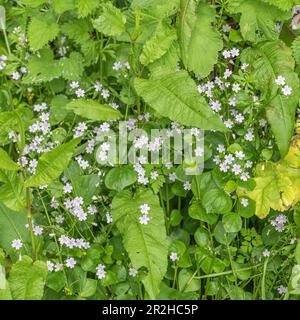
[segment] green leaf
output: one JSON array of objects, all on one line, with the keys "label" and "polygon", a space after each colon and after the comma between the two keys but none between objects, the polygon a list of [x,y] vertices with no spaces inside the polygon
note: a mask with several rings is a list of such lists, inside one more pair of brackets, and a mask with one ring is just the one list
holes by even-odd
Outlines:
[{"label": "green leaf", "polygon": [[80,17],[85,17],[92,13],[98,7],[100,3],[99,0],[87,0],[89,1],[83,0],[76,0],[76,4],[78,11],[79,18]]},{"label": "green leaf", "polygon": [[97,19],[93,20],[93,24],[96,30],[103,33],[104,34],[110,36],[114,36],[123,33],[125,30],[126,17],[122,13],[119,9],[115,7],[109,2],[102,5],[103,11],[103,12]]},{"label": "green leaf", "polygon": [[178,31],[180,43],[180,47],[182,60],[187,69],[194,72],[199,75],[205,77],[212,71],[214,65],[217,61],[218,57],[218,53],[223,47],[223,42],[217,30],[212,25],[215,19],[216,14],[215,9],[212,8],[207,4],[202,1],[198,4],[195,0],[181,0],[181,13],[179,21]]},{"label": "green leaf", "polygon": [[289,144],[294,132],[295,122],[295,114],[297,107],[297,101],[294,99],[280,95],[277,95],[270,103],[266,110],[267,118],[271,126],[277,144],[280,152],[281,156],[283,156],[287,153],[289,148]]},{"label": "green leaf", "polygon": [[84,69],[83,64],[85,63],[81,54],[77,52],[72,52],[68,58],[65,57],[59,60],[59,66],[60,66],[63,78],[70,81],[74,80],[78,80],[82,76]]},{"label": "green leaf", "polygon": [[295,38],[292,44],[293,55],[297,64],[299,65],[300,63],[300,36],[299,36]]},{"label": "green leaf", "polygon": [[277,8],[271,5],[264,3],[260,0],[231,0],[229,6],[229,10],[232,14],[241,13],[240,24],[241,33],[246,41],[256,42],[259,40],[273,40],[278,38],[279,34],[275,29],[275,25],[277,21],[287,20],[287,19],[291,18],[291,14],[284,12]]},{"label": "green leaf", "polygon": [[76,114],[89,119],[91,120],[100,121],[104,121],[118,119],[122,116],[121,115],[119,111],[106,104],[104,105],[99,104],[97,101],[91,100],[80,99],[76,99],[67,104],[66,108],[67,110],[71,110]]},{"label": "green leaf", "polygon": [[269,4],[275,6],[282,10],[287,10],[285,11],[292,9],[293,6],[295,2],[294,0],[261,0]]},{"label": "green leaf", "polygon": [[55,122],[56,123],[61,121],[66,117],[69,112],[65,107],[69,102],[68,98],[64,95],[57,95],[52,99],[50,104],[51,106],[50,111],[50,115],[51,123]]},{"label": "green leaf", "polygon": [[300,265],[300,241],[298,241],[295,251],[295,257],[296,263]]},{"label": "green leaf", "polygon": [[0,149],[0,169],[11,170],[15,171],[18,170],[19,170],[19,165],[14,162],[9,156],[6,151],[1,148]]},{"label": "green leaf", "polygon": [[21,3],[27,6],[29,6],[33,8],[39,7],[40,6],[46,2],[46,0],[21,0]]},{"label": "green leaf", "polygon": [[56,21],[54,16],[50,15],[44,15],[42,16],[34,16],[31,20],[29,24],[28,31],[28,35],[30,47],[35,50],[38,50],[45,46],[48,42],[55,39],[59,32],[59,27]]},{"label": "green leaf", "polygon": [[0,247],[3,248],[6,252],[10,253],[15,252],[11,245],[11,242],[16,239],[22,240],[23,244],[29,240],[28,231],[25,227],[27,220],[27,216],[25,212],[19,212],[13,211],[8,208],[0,201]]},{"label": "green leaf", "polygon": [[15,127],[17,123],[17,116],[15,112],[10,111],[0,112],[0,144],[4,144],[8,138],[8,134],[10,131],[14,131]]},{"label": "green leaf", "polygon": [[163,75],[156,79],[142,79],[136,78],[134,84],[138,94],[154,109],[163,116],[168,117],[172,120],[188,126],[194,126],[203,129],[214,129],[223,131],[227,130],[224,125],[217,115],[215,115],[206,102],[199,94],[195,84],[186,71],[177,72]]},{"label": "green leaf", "polygon": [[[154,195],[151,191],[141,191],[132,197],[130,192],[125,190],[115,196],[112,203],[112,216],[122,236],[125,249],[128,253],[129,257],[134,268],[138,269],[142,267],[146,267],[148,271],[147,275],[142,280],[146,291],[150,299],[155,299],[159,293],[160,285],[167,268],[167,256],[168,252],[167,248],[165,224],[163,211],[160,206],[158,197]],[[141,214],[139,206],[143,204],[147,204],[151,207],[148,213],[151,218],[147,225],[140,225],[139,218]]]},{"label": "green leaf", "polygon": [[242,220],[240,216],[236,213],[228,213],[223,216],[222,220],[224,228],[226,231],[227,232],[238,232],[241,230],[242,226]]},{"label": "green leaf", "polygon": [[8,207],[13,210],[21,210],[25,209],[26,205],[25,196],[25,190],[23,181],[20,176],[17,172],[13,171],[0,170],[0,180],[3,184],[0,188],[0,200]]},{"label": "green leaf", "polygon": [[91,24],[89,20],[87,19],[76,19],[78,20],[71,21],[67,21],[67,22],[63,24],[61,28],[63,33],[67,35],[67,36],[78,44],[84,44],[89,41],[90,41],[90,37],[89,33],[91,30]]},{"label": "green leaf", "polygon": [[143,47],[142,52],[140,56],[140,60],[143,65],[147,65],[162,57],[168,50],[171,46],[173,42],[176,38],[176,34],[175,30],[171,28],[164,24],[159,24],[155,33],[152,38],[147,41]]},{"label": "green leaf", "polygon": [[62,0],[64,1],[58,0],[51,0],[53,8],[56,13],[61,14],[67,11],[75,9],[75,0]]},{"label": "green leaf", "polygon": [[232,207],[232,201],[230,197],[223,190],[217,189],[213,189],[208,191],[204,194],[202,201],[205,209],[208,213],[222,213],[220,214],[226,213],[231,211]]},{"label": "green leaf", "polygon": [[27,256],[23,256],[21,261],[17,261],[13,266],[9,278],[9,283],[13,299],[18,300],[38,300],[42,299],[44,291],[44,287],[46,279],[47,273],[47,268],[45,262],[40,261],[36,261],[33,263],[31,258]]},{"label": "green leaf", "polygon": [[25,183],[25,187],[36,187],[47,184],[59,177],[62,172],[67,166],[73,155],[76,147],[80,140],[78,139],[71,140],[72,141],[59,146],[44,154],[39,158],[37,169],[35,174],[27,179]]},{"label": "green leaf", "polygon": [[2,6],[0,6],[0,29],[5,30],[6,28],[6,11],[4,7]]},{"label": "green leaf", "polygon": [[121,191],[126,187],[135,183],[137,179],[137,173],[131,167],[127,167],[121,166],[123,167],[117,167],[112,169],[106,174],[105,179],[105,184],[108,189],[112,190]]},{"label": "green leaf", "polygon": [[183,269],[179,272],[178,279],[179,290],[182,292],[190,292],[197,291],[201,288],[201,284],[200,279],[197,279],[193,278],[193,273],[191,270]]}]

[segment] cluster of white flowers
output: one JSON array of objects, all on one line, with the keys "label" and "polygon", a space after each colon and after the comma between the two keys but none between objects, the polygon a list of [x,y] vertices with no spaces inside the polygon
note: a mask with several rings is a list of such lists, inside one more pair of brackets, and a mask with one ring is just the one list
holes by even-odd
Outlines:
[{"label": "cluster of white flowers", "polygon": [[74,138],[77,138],[83,136],[85,132],[88,128],[85,122],[80,122],[73,130],[74,134]]},{"label": "cluster of white flowers", "polygon": [[61,236],[60,236],[58,240],[60,244],[60,245],[64,245],[68,248],[71,249],[76,248],[83,249],[87,249],[90,247],[90,243],[81,238],[77,239],[68,237],[69,236],[63,235]]},{"label": "cluster of white flowers", "polygon": [[80,154],[79,156],[75,157],[75,159],[80,167],[84,170],[88,168],[89,168],[89,164],[88,160],[84,160]]},{"label": "cluster of white flowers", "polygon": [[281,90],[283,94],[283,95],[288,96],[292,94],[292,88],[287,85],[286,86],[286,81],[285,77],[281,76],[280,74],[275,80],[275,83],[279,86],[281,86]]},{"label": "cluster of white flowers", "polygon": [[132,69],[131,68],[129,62],[125,62],[123,63],[120,61],[118,61],[114,63],[112,69],[116,71],[119,71],[124,67],[128,70]]},{"label": "cluster of white flowers", "polygon": [[279,232],[283,232],[285,228],[285,224],[289,221],[288,220],[287,216],[283,214],[279,214],[275,219],[271,220],[271,224],[275,229],[275,230]]},{"label": "cluster of white flowers", "polygon": [[139,220],[140,224],[145,225],[147,225],[150,220],[150,218],[148,214],[149,210],[150,212],[150,206],[148,204],[144,204],[139,206],[141,214],[141,217],[140,215]]},{"label": "cluster of white flowers", "polygon": [[105,265],[101,264],[99,264],[96,268],[96,274],[99,279],[104,279],[106,276]]},{"label": "cluster of white flowers", "polygon": [[73,200],[66,198],[64,201],[65,208],[70,211],[73,216],[77,217],[79,221],[85,221],[87,218],[87,213],[84,211],[83,206],[84,202],[82,197],[75,197]]}]

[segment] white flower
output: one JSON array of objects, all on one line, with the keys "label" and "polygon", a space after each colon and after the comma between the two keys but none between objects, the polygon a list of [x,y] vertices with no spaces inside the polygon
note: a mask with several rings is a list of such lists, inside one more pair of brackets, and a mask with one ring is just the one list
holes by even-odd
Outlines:
[{"label": "white flower", "polygon": [[233,162],[235,158],[234,157],[230,152],[228,155],[225,155],[225,163],[230,165],[231,163],[232,165],[232,161]]},{"label": "white flower", "polygon": [[21,247],[22,249],[23,244],[21,240],[20,239],[16,239],[12,241],[11,244],[11,245],[14,249],[19,250]]},{"label": "white flower", "polygon": [[217,99],[216,101],[212,101],[210,102],[211,108],[213,111],[217,112],[221,110],[221,104]]},{"label": "white flower", "polygon": [[237,164],[233,164],[232,168],[232,172],[236,175],[240,174],[242,171],[241,166]]},{"label": "white flower", "polygon": [[265,249],[262,253],[263,257],[269,257],[270,255],[270,251],[267,249]]},{"label": "white flower", "polygon": [[70,258],[66,259],[66,267],[73,269],[75,267],[76,263],[75,259],[73,258]]},{"label": "white flower", "polygon": [[66,183],[66,184],[63,188],[64,193],[66,193],[67,194],[72,192],[73,188],[71,184],[70,183]]},{"label": "white flower", "polygon": [[54,270],[54,263],[50,262],[52,261],[47,261],[46,263],[48,271],[51,272]]},{"label": "white flower", "polygon": [[225,152],[225,146],[223,144],[219,144],[217,148],[217,150],[220,154],[221,153]]},{"label": "white flower", "polygon": [[85,91],[82,89],[80,88],[76,90],[75,93],[78,98],[80,97],[84,97],[85,95]]},{"label": "white flower", "polygon": [[65,218],[61,215],[60,215],[56,217],[55,220],[57,224],[59,224],[63,223],[64,219]]},{"label": "white flower", "polygon": [[113,70],[118,71],[122,68],[122,64],[119,60],[118,62],[115,62],[113,66]]},{"label": "white flower", "polygon": [[184,190],[189,191],[187,190],[191,190],[191,183],[189,181],[185,181],[183,185],[184,186]]},{"label": "white flower", "polygon": [[17,71],[16,71],[12,73],[12,79],[15,80],[19,80],[21,76],[19,72]]},{"label": "white flower", "polygon": [[237,123],[242,123],[244,119],[244,117],[241,113],[237,113],[239,114],[236,114],[235,119]]},{"label": "white flower", "polygon": [[108,89],[103,89],[101,93],[101,95],[104,99],[108,99],[110,95],[110,93]]},{"label": "white flower", "polygon": [[285,81],[286,81],[284,77],[283,76],[279,76],[275,79],[275,83],[278,85],[284,86],[285,85]]},{"label": "white flower", "polygon": [[243,207],[247,207],[249,204],[249,200],[246,198],[242,198],[240,202]]},{"label": "white flower", "polygon": [[139,217],[139,220],[140,224],[145,225],[147,225],[150,220],[150,218],[147,214],[143,214],[143,215]]},{"label": "white flower", "polygon": [[249,141],[253,141],[254,137],[255,137],[253,133],[253,130],[248,129],[248,131],[246,135],[245,136],[245,140]]},{"label": "white flower", "polygon": [[247,160],[246,163],[246,168],[252,168],[253,165],[251,161]]},{"label": "white flower", "polygon": [[34,226],[33,229],[34,234],[37,236],[37,235],[41,235],[43,232],[43,228],[39,226]]},{"label": "white flower", "polygon": [[236,157],[241,160],[245,158],[245,155],[243,151],[236,151],[235,154]]},{"label": "white flower", "polygon": [[138,271],[134,268],[130,268],[129,271],[129,275],[133,277],[137,277],[136,276],[138,273]]},{"label": "white flower", "polygon": [[249,64],[245,63],[243,63],[241,67],[241,68],[244,72],[249,66]]},{"label": "white flower", "polygon": [[226,59],[230,58],[231,56],[231,52],[227,50],[224,50],[222,53],[223,57]]},{"label": "white flower", "polygon": [[94,88],[96,92],[100,92],[101,91],[103,86],[102,85],[101,83],[97,81],[96,83],[95,81]]},{"label": "white flower", "polygon": [[142,204],[144,205],[140,205],[140,207],[139,207],[142,214],[148,214],[148,211],[150,211],[150,206],[147,204]]},{"label": "white flower", "polygon": [[171,173],[170,172],[169,176],[168,176],[170,181],[174,182],[175,181],[177,177],[175,172]]},{"label": "white flower", "polygon": [[150,175],[152,180],[156,180],[159,175],[157,171],[153,171],[153,173],[152,171]]},{"label": "white flower", "polygon": [[78,81],[74,81],[70,83],[70,87],[73,89],[75,89],[79,87],[79,82]]},{"label": "white flower", "polygon": [[267,123],[268,122],[264,119],[260,119],[259,121],[259,125],[262,127],[266,125]]},{"label": "white flower", "polygon": [[198,157],[202,157],[204,153],[204,149],[200,147],[197,147],[195,150],[195,155]]},{"label": "white flower", "polygon": [[106,276],[105,266],[101,264],[99,264],[96,268],[96,274],[99,279],[104,279]]},{"label": "white flower", "polygon": [[231,53],[231,57],[233,58],[239,56],[239,49],[235,48],[234,48],[229,52]]},{"label": "white flower", "polygon": [[285,85],[282,89],[282,93],[286,96],[291,95],[292,91],[292,88],[287,85]]},{"label": "white flower", "polygon": [[106,221],[108,224],[113,222],[112,216],[108,213],[106,215]]},{"label": "white flower", "polygon": [[232,120],[228,119],[229,120],[224,121],[224,123],[227,129],[228,127],[229,129],[233,127],[233,123],[234,124]]},{"label": "white flower", "polygon": [[225,79],[229,78],[232,74],[232,71],[228,69],[226,69],[224,73],[223,78]]},{"label": "white flower", "polygon": [[232,90],[237,93],[241,90],[240,85],[238,84],[233,84],[232,86]]},{"label": "white flower", "polygon": [[249,173],[247,172],[243,172],[241,175],[240,179],[243,181],[247,181],[250,177]]},{"label": "white flower", "polygon": [[224,162],[220,164],[220,171],[225,172],[227,172],[229,168],[229,166]]},{"label": "white flower", "polygon": [[171,252],[170,256],[170,260],[174,262],[177,260],[179,259],[177,258],[179,258],[177,253],[175,252]]},{"label": "white flower", "polygon": [[287,291],[287,287],[286,287],[282,285],[280,285],[277,289],[278,293],[281,294],[285,294]]},{"label": "white flower", "polygon": [[224,33],[228,33],[231,29],[231,26],[227,24],[225,24],[225,26],[224,24],[222,28]]},{"label": "white flower", "polygon": [[61,263],[56,263],[55,266],[55,270],[53,271],[57,272],[61,271],[63,268],[63,264]]}]

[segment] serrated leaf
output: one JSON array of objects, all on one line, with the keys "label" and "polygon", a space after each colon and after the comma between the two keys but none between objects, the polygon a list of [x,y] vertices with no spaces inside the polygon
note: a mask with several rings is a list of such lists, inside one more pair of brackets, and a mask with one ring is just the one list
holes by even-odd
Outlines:
[{"label": "serrated leaf", "polygon": [[75,4],[75,0],[52,0],[52,5],[55,12],[61,14],[67,11],[72,10],[76,8]]},{"label": "serrated leaf", "polygon": [[13,171],[0,170],[0,181],[3,183],[0,188],[0,200],[9,208],[17,211],[25,209],[26,205],[24,184],[20,176],[17,172]]},{"label": "serrated leaf", "polygon": [[76,147],[80,140],[76,139],[64,144],[59,146],[44,154],[39,158],[36,173],[25,181],[25,187],[38,187],[42,185],[45,185],[49,183],[60,176],[60,175],[67,166],[73,155]]},{"label": "serrated leaf", "polygon": [[38,300],[42,299],[44,291],[44,287],[47,275],[47,270],[46,263],[41,261],[36,261],[33,263],[31,258],[27,256],[23,256],[21,261],[17,261],[13,266],[9,278],[9,284],[11,291],[13,299],[18,300]]},{"label": "serrated leaf", "polygon": [[84,69],[83,63],[84,64],[83,58],[81,54],[77,52],[72,52],[68,58],[65,57],[59,60],[59,64],[63,78],[64,78],[69,81],[81,79],[80,78],[84,70]]},{"label": "serrated leaf", "polygon": [[214,129],[223,131],[227,130],[224,125],[217,115],[215,115],[206,102],[199,94],[195,84],[186,71],[181,71],[162,75],[158,78],[144,79],[135,78],[135,88],[138,94],[154,109],[163,116],[168,117],[172,120],[188,126],[194,126],[203,129]]},{"label": "serrated leaf", "polygon": [[28,31],[28,36],[30,47],[35,50],[38,50],[45,46],[48,42],[55,39],[59,32],[59,27],[55,19],[52,15],[39,16],[33,16],[29,24]]},{"label": "serrated leaf", "polygon": [[11,170],[15,171],[19,169],[19,165],[14,162],[9,156],[6,151],[1,148],[0,149],[0,169]]},{"label": "serrated leaf", "polygon": [[123,33],[125,30],[126,17],[122,14],[121,10],[115,7],[109,2],[104,4],[103,3],[102,9],[103,7],[103,12],[97,19],[93,20],[93,24],[96,30],[105,34],[106,35],[110,36],[114,36]]},{"label": "serrated leaf", "polygon": [[89,1],[83,0],[76,0],[76,4],[78,11],[79,18],[80,17],[85,17],[92,13],[99,5],[100,4],[99,0],[87,0]]},{"label": "serrated leaf", "polygon": [[75,42],[79,44],[83,44],[90,40],[90,36],[89,33],[91,30],[91,25],[88,19],[76,19],[76,20],[65,22],[61,27],[62,32],[67,35],[70,39],[74,40]]},{"label": "serrated leaf", "polygon": [[217,62],[218,56],[218,52],[223,48],[223,42],[217,30],[211,25],[215,18],[215,10],[201,1],[198,5],[195,0],[181,0],[181,12],[178,29],[180,44],[181,57],[185,66],[189,71],[193,71],[201,76],[205,77],[212,71],[213,65]]},{"label": "serrated leaf", "polygon": [[294,0],[262,0],[262,1],[274,6],[275,6],[282,10],[286,10],[286,11],[291,9],[292,8],[294,4]]},{"label": "serrated leaf", "polygon": [[176,38],[176,31],[163,24],[159,24],[158,28],[152,38],[147,41],[143,47],[142,52],[140,56],[140,60],[143,65],[147,65],[162,57],[169,49]]},{"label": "serrated leaf", "polygon": [[93,100],[77,99],[76,99],[67,104],[66,108],[67,110],[71,110],[76,114],[89,119],[91,120],[100,121],[104,121],[118,119],[122,116],[121,115],[119,111],[115,109],[108,105],[102,105],[98,102]]},{"label": "serrated leaf", "polygon": [[292,44],[293,55],[297,64],[299,65],[300,63],[300,36],[299,36],[295,38]]},{"label": "serrated leaf", "polygon": [[241,13],[240,24],[241,32],[245,40],[255,42],[259,40],[272,40],[277,39],[279,35],[276,31],[275,26],[276,22],[289,19],[292,15],[279,9],[260,0],[234,0],[230,1],[229,8],[230,12],[234,14]]},{"label": "serrated leaf", "polygon": [[26,211],[20,212],[13,211],[8,208],[0,201],[0,245],[3,249],[9,253],[13,252],[15,249],[12,248],[11,243],[14,239],[20,239],[24,243],[29,240],[28,231],[25,226],[27,222],[27,216],[25,212]]},{"label": "serrated leaf", "polygon": [[[161,208],[159,204],[159,199],[150,191],[140,192],[132,198],[131,193],[125,190],[115,196],[112,203],[112,216],[122,236],[125,249],[128,253],[129,257],[134,268],[138,269],[142,267],[146,267],[148,271],[147,275],[142,280],[146,291],[150,299],[155,299],[159,293],[160,285],[167,268],[167,252],[166,234],[163,210]],[[139,206],[143,204],[147,204],[151,207],[148,213],[151,218],[147,225],[141,225],[139,222],[140,211]]]}]

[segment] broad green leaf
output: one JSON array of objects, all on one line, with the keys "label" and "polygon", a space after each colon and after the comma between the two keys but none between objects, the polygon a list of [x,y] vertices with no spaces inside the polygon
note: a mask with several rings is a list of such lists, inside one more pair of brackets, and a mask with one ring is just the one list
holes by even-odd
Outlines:
[{"label": "broad green leaf", "polygon": [[123,33],[125,30],[126,17],[122,13],[119,9],[115,7],[109,2],[102,5],[103,13],[96,19],[93,22],[95,29],[104,34],[110,36],[114,36]]},{"label": "broad green leaf", "polygon": [[282,95],[277,95],[270,103],[266,110],[267,119],[271,126],[272,130],[281,155],[284,156],[288,152],[289,144],[294,132],[295,122],[295,114],[298,103],[293,98],[285,97]]},{"label": "broad green leaf", "polygon": [[122,116],[121,115],[119,111],[115,109],[108,105],[102,105],[98,102],[93,100],[77,99],[76,99],[67,104],[66,108],[67,110],[71,110],[76,114],[89,119],[91,120],[100,121],[104,121],[118,119]]},{"label": "broad green leaf", "polygon": [[274,6],[275,6],[282,10],[287,10],[285,11],[292,9],[293,6],[295,2],[294,0],[262,0],[262,1]]},{"label": "broad green leaf", "polygon": [[295,60],[298,65],[300,65],[300,36],[299,36],[295,38],[292,44],[293,55]]},{"label": "broad green leaf", "polygon": [[78,20],[68,21],[61,26],[62,32],[68,36],[71,39],[77,43],[82,45],[83,44],[90,41],[90,37],[89,33],[91,30],[91,24],[89,20],[90,19],[76,19]]},{"label": "broad green leaf", "polygon": [[45,262],[40,261],[36,261],[33,263],[31,258],[27,256],[23,256],[21,261],[17,261],[13,266],[9,278],[9,283],[13,299],[18,300],[38,300],[42,299],[44,291],[44,287],[47,275],[47,268]]},{"label": "broad green leaf", "polygon": [[193,279],[193,271],[185,269],[182,269],[179,273],[178,277],[178,281],[179,289],[181,292],[190,292],[197,291],[201,288],[201,284],[200,279]]},{"label": "broad green leaf", "polygon": [[89,1],[83,0],[76,0],[76,4],[78,11],[79,18],[80,17],[85,17],[92,13],[100,4],[99,0],[87,0]]},{"label": "broad green leaf", "polygon": [[51,123],[56,123],[61,121],[66,117],[69,112],[65,107],[69,102],[68,98],[64,95],[57,95],[51,100],[50,107],[51,105],[50,111],[50,115]]},{"label": "broad green leaf", "polygon": [[41,15],[39,16],[34,16],[31,20],[29,24],[28,31],[28,35],[30,47],[35,50],[38,50],[45,46],[48,42],[55,39],[59,32],[59,27],[53,15]]},{"label": "broad green leaf", "polygon": [[112,190],[121,191],[126,187],[135,183],[137,179],[137,173],[132,169],[134,168],[128,167],[123,166],[121,167],[117,167],[112,169],[106,174],[105,179],[105,184],[107,188]]},{"label": "broad green leaf", "polygon": [[75,0],[62,0],[64,1],[58,0],[51,0],[53,8],[56,13],[61,14],[67,11],[75,9]]},{"label": "broad green leaf", "polygon": [[6,12],[5,7],[1,6],[0,7],[0,29],[5,30],[6,28]]},{"label": "broad green leaf", "polygon": [[17,164],[12,160],[11,159],[7,153],[4,149],[0,148],[0,169],[11,170],[15,171],[19,169],[19,165]]},{"label": "broad green leaf", "polygon": [[59,146],[44,154],[39,158],[38,163],[37,169],[35,174],[27,179],[25,183],[25,187],[36,187],[47,184],[59,177],[62,172],[67,166],[73,155],[76,147],[80,140],[76,139],[64,144]]},{"label": "broad green leaf", "polygon": [[[160,206],[158,197],[154,195],[150,190],[142,191],[132,196],[129,191],[125,190],[115,196],[112,203],[112,216],[122,236],[125,249],[128,253],[131,262],[134,268],[138,269],[142,267],[146,267],[148,271],[147,275],[142,280],[146,291],[150,299],[155,299],[159,293],[160,285],[167,268],[167,256],[168,252],[167,248],[165,224],[163,211]],[[139,218],[141,214],[139,207],[143,204],[147,204],[151,207],[148,213],[151,219],[146,226],[139,223]]]},{"label": "broad green leaf", "polygon": [[277,21],[286,20],[291,18],[291,14],[282,11],[276,7],[263,2],[260,0],[232,0],[229,5],[229,9],[232,14],[241,13],[240,24],[241,32],[243,36],[246,41],[256,42],[259,40],[273,40],[278,38],[279,34],[275,29],[275,24]]},{"label": "broad green leaf", "polygon": [[11,245],[11,242],[16,239],[22,240],[23,246],[29,240],[28,231],[25,226],[27,222],[27,216],[25,211],[21,212],[12,211],[1,202],[0,203],[0,247],[4,249],[7,253],[12,253],[14,250]]},{"label": "broad green leaf", "polygon": [[65,57],[59,60],[59,65],[61,69],[61,73],[63,77],[64,78],[69,81],[76,80],[80,79],[84,70],[84,62],[83,58],[81,54],[77,52],[72,52],[68,58]]},{"label": "broad green leaf", "polygon": [[226,232],[238,232],[241,230],[242,226],[242,220],[240,216],[236,213],[235,212],[231,212],[224,215],[222,219],[223,225]]},{"label": "broad green leaf", "polygon": [[223,190],[217,189],[213,189],[208,191],[204,194],[202,201],[203,206],[208,213],[222,213],[220,214],[226,213],[231,211],[232,207],[232,201],[230,197]]},{"label": "broad green leaf", "polygon": [[19,174],[15,171],[0,170],[0,182],[4,183],[0,186],[0,200],[8,207],[13,210],[21,210],[25,209],[26,205],[25,196],[25,190],[23,181]]},{"label": "broad green leaf", "polygon": [[152,38],[147,41],[143,47],[142,52],[140,56],[140,60],[143,65],[147,65],[162,57],[168,50],[171,47],[172,43],[176,38],[176,34],[175,30],[170,28],[164,24],[159,24],[158,28]]},{"label": "broad green leaf", "polygon": [[167,117],[184,125],[197,127],[203,129],[214,129],[223,131],[227,130],[224,125],[217,115],[215,115],[206,102],[199,94],[195,84],[186,71],[181,71],[163,75],[156,79],[135,79],[135,88],[137,92],[145,101],[148,104],[161,115]]},{"label": "broad green leaf", "polygon": [[195,0],[181,0],[181,11],[178,28],[178,32],[180,43],[181,57],[186,68],[190,71],[192,71],[201,76],[206,77],[212,70],[214,65],[217,61],[218,57],[218,53],[223,47],[223,42],[217,30],[212,25],[212,23],[215,19],[216,14],[215,9],[212,8],[207,4],[202,1],[198,4]]}]

